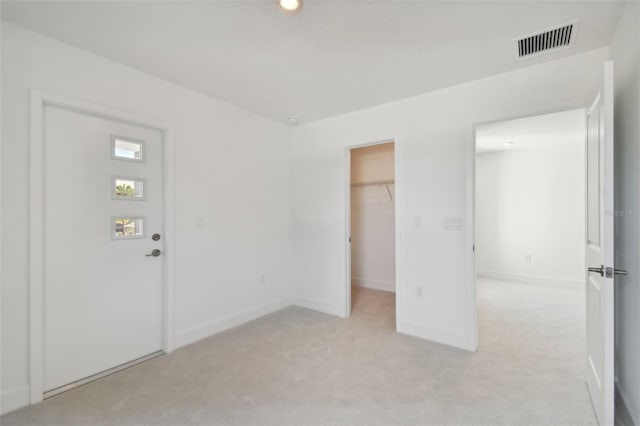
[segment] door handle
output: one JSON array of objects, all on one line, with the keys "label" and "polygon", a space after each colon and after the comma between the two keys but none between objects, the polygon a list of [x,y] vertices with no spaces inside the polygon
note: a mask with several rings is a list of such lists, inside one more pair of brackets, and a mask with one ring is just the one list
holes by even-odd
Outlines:
[{"label": "door handle", "polygon": [[156,257],[160,256],[162,252],[158,249],[153,249],[151,253],[144,255],[147,257],[152,257],[150,256]]},{"label": "door handle", "polygon": [[590,272],[597,273],[601,276],[604,276],[605,270],[604,265],[599,266],[601,267],[588,267],[588,271]]},{"label": "door handle", "polygon": [[606,278],[613,278],[614,275],[627,275],[627,271],[625,270],[612,268],[610,267],[605,268],[602,264],[600,267],[588,267],[588,271],[591,272],[598,273],[599,275],[604,277],[606,273]]}]

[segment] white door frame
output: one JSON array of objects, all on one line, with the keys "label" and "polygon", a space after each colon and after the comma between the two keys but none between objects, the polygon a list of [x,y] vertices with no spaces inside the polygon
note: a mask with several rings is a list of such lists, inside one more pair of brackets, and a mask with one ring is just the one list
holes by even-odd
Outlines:
[{"label": "white door frame", "polygon": [[346,214],[345,218],[346,224],[346,233],[345,237],[346,249],[345,301],[344,312],[344,318],[348,318],[351,314],[351,244],[349,240],[351,236],[351,151],[354,149],[390,143],[394,143],[394,182],[395,192],[394,196],[395,234],[395,290],[396,312],[396,330],[403,317],[403,307],[402,303],[403,297],[402,275],[403,269],[401,252],[402,250],[402,193],[401,153],[400,144],[397,138],[389,138],[378,141],[347,146],[345,149],[346,173],[345,177],[346,201]]},{"label": "white door frame", "polygon": [[30,310],[29,327],[29,369],[30,403],[34,404],[42,401],[44,390],[44,310],[43,299],[44,271],[43,220],[44,194],[43,187],[44,147],[43,114],[45,106],[55,106],[89,115],[154,129],[162,133],[163,145],[163,209],[164,225],[163,236],[165,249],[163,267],[162,298],[162,350],[168,353],[174,349],[174,230],[174,154],[171,128],[165,124],[89,103],[78,101],[32,89],[30,93],[30,138],[29,251],[29,306]]},{"label": "white door frame", "polygon": [[579,109],[587,109],[585,106],[576,105],[575,107],[545,109],[532,111],[528,113],[509,115],[497,119],[479,122],[475,123],[472,127],[472,135],[467,146],[467,180],[466,184],[467,188],[466,201],[466,239],[467,257],[466,261],[467,269],[467,285],[470,296],[468,310],[471,314],[469,319],[470,329],[472,334],[471,338],[472,350],[477,350],[478,346],[478,330],[479,326],[478,317],[478,308],[476,283],[477,279],[475,259],[475,211],[476,179],[476,142],[477,128],[483,125],[526,118],[571,111]]}]

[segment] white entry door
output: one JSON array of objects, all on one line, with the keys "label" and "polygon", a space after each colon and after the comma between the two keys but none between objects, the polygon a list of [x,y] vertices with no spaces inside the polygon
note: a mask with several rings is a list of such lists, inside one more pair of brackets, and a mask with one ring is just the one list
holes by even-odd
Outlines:
[{"label": "white entry door", "polygon": [[47,104],[43,110],[44,206],[44,274],[44,390],[49,391],[161,350],[162,329],[163,217],[162,134],[158,131]]},{"label": "white entry door", "polygon": [[614,421],[614,280],[615,276],[614,263],[614,215],[613,180],[614,176],[613,125],[613,62],[607,62],[604,67],[604,73],[600,91],[587,115],[587,226],[586,259],[588,270],[586,280],[586,349],[587,365],[586,380],[598,421],[602,425],[613,425]]}]

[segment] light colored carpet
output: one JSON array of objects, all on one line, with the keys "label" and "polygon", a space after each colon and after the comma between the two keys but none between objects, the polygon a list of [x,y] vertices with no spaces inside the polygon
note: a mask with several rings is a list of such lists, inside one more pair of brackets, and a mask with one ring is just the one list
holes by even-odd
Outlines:
[{"label": "light colored carpet", "polygon": [[292,307],[196,343],[167,355],[5,416],[1,419],[3,426],[26,425],[356,425],[593,425],[595,421],[583,379],[584,307],[582,290],[485,280],[479,282],[480,330],[480,350],[474,354],[394,333],[394,294],[370,290],[354,289],[353,317],[345,320],[301,308]]}]

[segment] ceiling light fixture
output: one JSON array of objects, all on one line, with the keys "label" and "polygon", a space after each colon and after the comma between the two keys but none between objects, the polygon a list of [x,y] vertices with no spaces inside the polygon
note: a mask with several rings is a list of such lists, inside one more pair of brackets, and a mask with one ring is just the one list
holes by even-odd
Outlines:
[{"label": "ceiling light fixture", "polygon": [[506,146],[513,146],[514,142],[512,141],[508,141],[503,144]]},{"label": "ceiling light fixture", "polygon": [[292,126],[297,126],[298,122],[298,118],[294,116],[289,116],[287,119],[288,123]]},{"label": "ceiling light fixture", "polygon": [[303,0],[279,0],[279,3],[282,8],[286,11],[294,11],[300,8],[302,1]]}]

